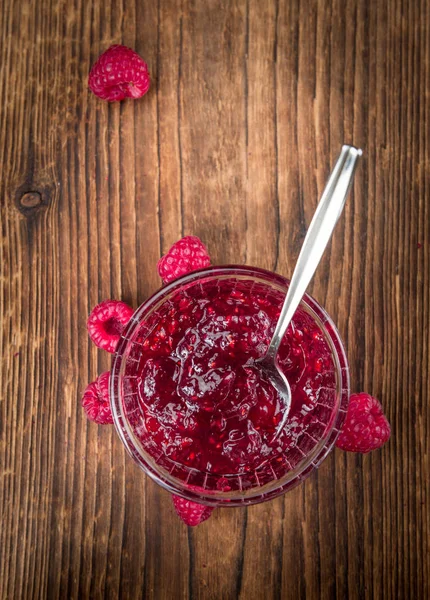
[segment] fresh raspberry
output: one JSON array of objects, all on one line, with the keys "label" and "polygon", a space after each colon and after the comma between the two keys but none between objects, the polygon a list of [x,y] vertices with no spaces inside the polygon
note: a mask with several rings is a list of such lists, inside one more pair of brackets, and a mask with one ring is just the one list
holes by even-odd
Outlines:
[{"label": "fresh raspberry", "polygon": [[101,374],[96,381],[89,384],[84,393],[81,402],[87,416],[89,420],[93,421],[99,424],[112,424],[113,422],[109,399],[109,391],[110,373],[106,372]]},{"label": "fresh raspberry", "polygon": [[150,77],[147,65],[143,59],[132,49],[122,45],[113,45],[101,55],[91,69],[88,80],[88,84],[91,91],[98,97],[111,102],[116,101],[120,101],[126,98],[130,98],[137,99],[144,95],[148,90],[150,86]]},{"label": "fresh raspberry", "polygon": [[381,447],[385,444],[390,437],[391,428],[389,423],[383,412],[382,407],[378,400],[366,393],[351,394],[346,419],[335,445],[343,450],[354,452],[366,453]]},{"label": "fresh raspberry", "polygon": [[106,300],[97,305],[91,312],[88,318],[87,325],[89,336],[96,346],[109,352],[114,353],[118,342],[123,331],[133,313],[133,309],[122,301]]},{"label": "fresh raspberry", "polygon": [[184,499],[184,498],[172,494],[173,504],[178,515],[187,526],[196,526],[209,518],[214,509],[210,507]]},{"label": "fresh raspberry", "polygon": [[169,283],[181,276],[198,269],[210,266],[210,258],[205,246],[197,236],[186,236],[174,244],[170,249],[167,254],[160,259],[158,263],[158,273],[165,283]]}]

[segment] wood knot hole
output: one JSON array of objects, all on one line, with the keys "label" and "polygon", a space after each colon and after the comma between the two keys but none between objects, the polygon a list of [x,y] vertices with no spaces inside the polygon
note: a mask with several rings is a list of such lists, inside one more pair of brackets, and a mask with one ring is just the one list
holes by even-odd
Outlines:
[{"label": "wood knot hole", "polygon": [[22,208],[27,209],[31,209],[40,206],[42,203],[42,197],[40,193],[35,191],[31,191],[23,194],[20,200],[20,204]]}]

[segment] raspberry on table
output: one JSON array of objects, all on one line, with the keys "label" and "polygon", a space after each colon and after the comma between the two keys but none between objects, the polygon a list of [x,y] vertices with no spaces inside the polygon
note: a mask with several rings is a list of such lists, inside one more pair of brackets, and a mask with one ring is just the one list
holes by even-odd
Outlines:
[{"label": "raspberry on table", "polygon": [[100,98],[111,102],[116,101],[120,101],[126,98],[131,98],[136,99],[142,97],[148,90],[150,86],[150,77],[147,65],[143,59],[132,49],[122,45],[113,45],[101,55],[91,69],[88,80],[88,84],[91,91]]},{"label": "raspberry on table", "polygon": [[210,259],[206,247],[197,236],[185,236],[173,245],[165,255],[158,261],[158,273],[166,284],[192,271],[210,266]]},{"label": "raspberry on table", "polygon": [[197,526],[209,518],[214,508],[210,507],[191,501],[185,499],[176,495],[172,494],[172,498],[175,509],[178,515],[185,524],[189,526]]},{"label": "raspberry on table", "polygon": [[109,352],[114,353],[118,342],[124,329],[134,312],[132,308],[122,301],[110,300],[105,300],[96,306],[91,312],[88,318],[87,325],[89,336],[96,346]]},{"label": "raspberry on table", "polygon": [[93,421],[99,424],[112,424],[113,420],[109,398],[109,391],[110,373],[106,372],[99,376],[97,380],[88,385],[82,397],[81,403],[89,420]]},{"label": "raspberry on table", "polygon": [[381,447],[387,442],[390,437],[391,430],[389,422],[383,412],[382,407],[378,400],[366,393],[359,393],[350,395],[350,399],[346,419],[335,445],[343,450],[354,452],[366,453]]}]

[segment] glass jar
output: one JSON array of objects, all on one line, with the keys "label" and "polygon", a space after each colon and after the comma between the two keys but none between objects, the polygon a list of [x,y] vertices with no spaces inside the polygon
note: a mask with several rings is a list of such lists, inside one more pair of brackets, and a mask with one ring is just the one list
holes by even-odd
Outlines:
[{"label": "glass jar", "polygon": [[[235,480],[232,486],[218,486],[219,478],[226,478],[221,474],[205,473],[171,460],[160,452],[158,458],[151,445],[153,442],[149,433],[142,434],[141,417],[136,388],[137,368],[142,351],[142,344],[151,321],[168,306],[169,300],[178,294],[190,294],[195,286],[222,285],[226,282],[235,286],[262,286],[275,294],[286,294],[290,282],[276,273],[245,266],[217,266],[191,273],[163,287],[150,298],[134,313],[121,338],[113,362],[110,383],[110,395],[112,412],[116,429],[127,450],[144,472],[165,489],[187,499],[211,506],[240,506],[257,503],[271,499],[293,488],[318,467],[333,447],[346,415],[349,396],[349,371],[345,350],[336,328],[329,316],[319,304],[306,294],[300,306],[318,327],[330,350],[335,373],[335,385],[333,392],[332,413],[322,435],[309,452],[302,456],[296,465],[282,476],[261,482],[256,478],[256,485],[241,486],[241,480]],[[240,474],[229,476],[241,479]]]}]

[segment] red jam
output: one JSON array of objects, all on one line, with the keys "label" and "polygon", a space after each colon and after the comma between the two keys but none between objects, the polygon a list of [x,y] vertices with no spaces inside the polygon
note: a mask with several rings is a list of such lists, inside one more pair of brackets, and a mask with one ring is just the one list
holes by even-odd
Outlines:
[{"label": "red jam", "polygon": [[255,359],[265,354],[285,296],[269,286],[251,281],[226,279],[195,284],[185,290],[180,290],[151,314],[142,327],[127,364],[126,374],[128,399],[125,403],[129,419],[142,443],[155,460],[178,477],[188,481],[192,472],[194,484],[204,485],[208,489],[243,489],[279,478],[292,469],[308,455],[325,435],[332,420],[336,396],[336,376],[331,350],[320,328],[308,313],[299,308],[286,334],[278,354],[279,364],[291,384],[292,404],[287,424],[275,441],[274,436],[282,416],[282,403],[277,392],[253,364]]}]

